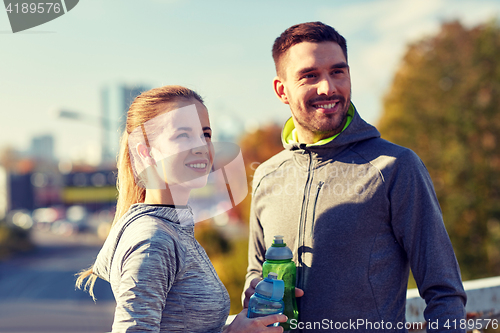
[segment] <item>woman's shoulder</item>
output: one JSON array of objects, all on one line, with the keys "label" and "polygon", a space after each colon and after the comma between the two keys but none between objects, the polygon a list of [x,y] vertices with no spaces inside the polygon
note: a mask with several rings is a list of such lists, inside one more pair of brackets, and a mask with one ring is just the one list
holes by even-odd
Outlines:
[{"label": "woman's shoulder", "polygon": [[129,262],[148,258],[150,264],[154,258],[176,258],[175,262],[182,263],[186,253],[185,248],[180,241],[180,238],[174,227],[170,226],[157,217],[146,215],[148,214],[138,214],[134,216],[124,216],[112,229],[104,245],[99,254],[94,267],[101,271],[100,275],[109,281],[113,278],[110,276],[112,263],[121,267],[127,261]]},{"label": "woman's shoulder", "polygon": [[142,242],[147,242],[153,244],[162,243],[160,244],[170,243],[173,245],[177,245],[180,241],[179,233],[173,224],[167,223],[163,220],[161,218],[145,214],[136,218],[125,228],[124,228],[122,236],[123,240],[133,240],[134,243]]},{"label": "woman's shoulder", "polygon": [[182,269],[188,251],[181,241],[179,235],[174,227],[170,226],[157,217],[151,216],[142,216],[137,218],[124,229],[116,247],[115,257],[122,266],[126,262],[130,263],[140,261],[142,266],[147,267],[163,267],[165,260],[171,263],[176,262],[178,271]]}]

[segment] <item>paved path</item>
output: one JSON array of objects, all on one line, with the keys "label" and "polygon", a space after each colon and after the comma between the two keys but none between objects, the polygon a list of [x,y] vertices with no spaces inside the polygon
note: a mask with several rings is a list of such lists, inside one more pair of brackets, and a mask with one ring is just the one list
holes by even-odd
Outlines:
[{"label": "paved path", "polygon": [[100,248],[102,241],[90,235],[80,235],[66,237],[35,231],[32,236],[37,248],[29,253],[18,255],[0,263],[0,333],[35,333],[39,332],[54,333],[84,333],[110,332],[111,328],[115,303],[108,283],[98,279],[95,288],[95,292],[98,300],[95,304],[88,294],[74,288],[74,284],[76,279],[74,274],[80,270],[91,265]]}]

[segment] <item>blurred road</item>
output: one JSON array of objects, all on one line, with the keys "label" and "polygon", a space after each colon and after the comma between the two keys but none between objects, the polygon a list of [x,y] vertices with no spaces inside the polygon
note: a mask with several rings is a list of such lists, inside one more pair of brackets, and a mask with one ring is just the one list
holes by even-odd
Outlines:
[{"label": "blurred road", "polygon": [[48,333],[94,333],[110,332],[113,319],[115,302],[109,284],[101,280],[96,283],[95,292],[98,301],[94,303],[88,294],[74,288],[76,278],[74,274],[82,269],[91,266],[103,242],[95,236],[82,234],[67,236],[59,236],[46,232],[34,230],[32,236],[36,248],[31,252],[16,256],[4,261],[0,261],[0,333],[35,333],[39,332]]}]

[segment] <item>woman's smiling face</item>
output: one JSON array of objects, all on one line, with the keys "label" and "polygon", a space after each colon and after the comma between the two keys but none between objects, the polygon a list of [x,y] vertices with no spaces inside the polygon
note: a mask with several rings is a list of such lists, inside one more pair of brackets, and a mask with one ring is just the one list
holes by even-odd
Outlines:
[{"label": "woman's smiling face", "polygon": [[158,132],[150,143],[151,149],[151,156],[156,162],[156,169],[161,178],[169,185],[178,185],[188,188],[199,188],[205,185],[213,163],[213,146],[211,140],[212,133],[209,120],[208,112],[205,106],[197,100],[180,98],[176,101],[165,104],[165,113],[152,120],[160,122],[154,127],[159,128]]}]

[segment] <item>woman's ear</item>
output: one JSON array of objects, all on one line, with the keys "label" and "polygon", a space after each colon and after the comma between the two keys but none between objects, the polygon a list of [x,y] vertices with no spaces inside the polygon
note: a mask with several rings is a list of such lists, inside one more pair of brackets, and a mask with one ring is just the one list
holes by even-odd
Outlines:
[{"label": "woman's ear", "polygon": [[141,143],[138,143],[136,147],[137,154],[141,157],[141,158],[148,166],[155,165],[156,165],[156,163],[154,159],[152,157],[150,153],[150,149],[148,147]]}]

